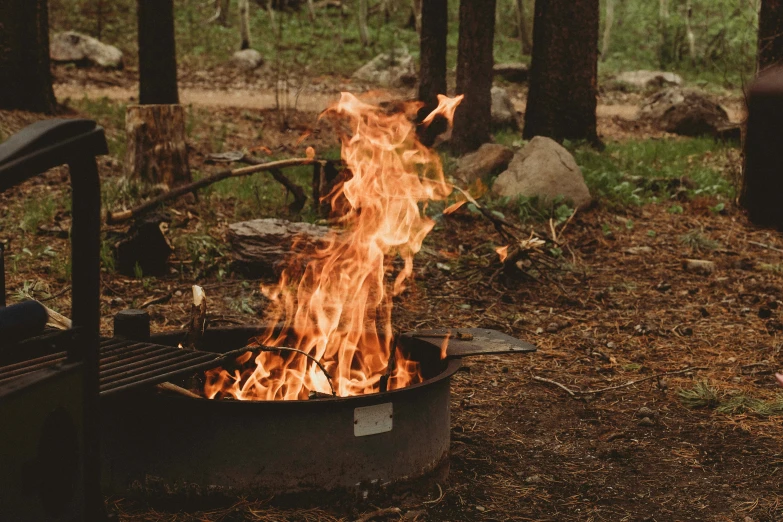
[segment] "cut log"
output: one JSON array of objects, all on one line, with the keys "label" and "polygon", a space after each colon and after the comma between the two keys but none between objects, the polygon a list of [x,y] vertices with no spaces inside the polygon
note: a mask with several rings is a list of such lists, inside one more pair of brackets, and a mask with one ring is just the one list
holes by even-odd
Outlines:
[{"label": "cut log", "polygon": [[118,239],[115,245],[115,262],[117,270],[124,275],[132,277],[145,276],[157,276],[169,274],[168,260],[173,250],[165,234],[168,226],[166,222],[168,218],[161,214],[150,214],[136,220],[125,234]]},{"label": "cut log", "polygon": [[190,319],[188,329],[184,343],[180,345],[180,348],[190,350],[199,350],[202,346],[204,333],[206,329],[207,301],[203,288],[197,285],[192,285],[193,298],[191,308]]},{"label": "cut log", "polygon": [[184,108],[180,105],[134,105],[127,108],[126,117],[126,129],[127,143],[125,167],[127,177],[150,185],[165,184],[170,188],[179,185],[192,182],[189,168],[186,141]]},{"label": "cut log", "polygon": [[230,224],[228,235],[234,261],[234,268],[250,277],[276,277],[290,264],[295,256],[314,252],[324,238],[328,228],[301,222],[292,222],[280,219],[257,219],[249,221]]}]

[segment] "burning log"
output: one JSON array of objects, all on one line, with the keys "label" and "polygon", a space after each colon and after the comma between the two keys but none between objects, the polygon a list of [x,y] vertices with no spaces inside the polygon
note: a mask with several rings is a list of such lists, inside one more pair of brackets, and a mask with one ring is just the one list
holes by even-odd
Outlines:
[{"label": "burning log", "polygon": [[236,169],[228,169],[203,178],[195,182],[180,186],[168,192],[162,194],[132,209],[118,212],[109,212],[106,219],[108,224],[114,224],[124,222],[156,208],[166,202],[228,178],[245,176],[264,171],[278,170],[286,167],[309,164],[313,162],[314,158],[295,158],[254,165]]},{"label": "burning log", "polygon": [[190,321],[187,334],[183,345],[180,346],[184,349],[195,350],[200,349],[203,339],[204,332],[206,328],[207,300],[203,288],[197,285],[193,285],[192,289],[193,295],[193,301],[191,307]]},{"label": "burning log", "polygon": [[258,219],[249,221],[230,224],[228,235],[233,255],[235,268],[252,277],[270,276],[279,275],[287,265],[292,252],[312,254],[327,234],[327,228],[301,222],[292,222],[280,219]]}]

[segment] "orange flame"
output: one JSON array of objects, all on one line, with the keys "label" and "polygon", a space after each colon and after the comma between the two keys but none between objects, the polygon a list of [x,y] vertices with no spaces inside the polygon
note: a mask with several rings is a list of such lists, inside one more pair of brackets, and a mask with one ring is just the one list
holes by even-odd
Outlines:
[{"label": "orange flame", "polygon": [[499,256],[500,260],[501,263],[505,261],[508,257],[508,253],[509,245],[505,246],[494,249]]},{"label": "orange flame", "polygon": [[[295,286],[291,285],[294,270],[286,270],[277,285],[262,288],[262,292],[271,300],[277,313],[272,322],[282,322],[282,330],[269,330],[258,340],[265,345],[291,347],[306,353],[309,357],[290,352],[262,352],[255,357],[253,367],[230,371],[223,369],[208,372],[205,393],[208,398],[229,396],[242,400],[306,399],[311,392],[330,393],[332,386],[339,397],[380,391],[383,376],[387,376],[387,389],[397,389],[421,380],[417,363],[406,359],[394,348],[391,318],[392,297],[401,293],[413,269],[413,259],[434,222],[422,213],[429,200],[445,199],[453,188],[445,181],[439,156],[417,141],[414,124],[403,113],[389,114],[344,92],[339,102],[325,113],[348,118],[353,134],[343,139],[342,156],[352,176],[330,194],[333,208],[348,206],[342,220],[343,230],[330,232],[325,246],[307,263],[304,274]],[[428,120],[440,113],[450,120],[460,99],[444,98]],[[403,261],[400,269],[391,262],[398,257]],[[388,282],[385,275],[396,272],[393,282]],[[237,365],[250,364],[250,354]]]}]

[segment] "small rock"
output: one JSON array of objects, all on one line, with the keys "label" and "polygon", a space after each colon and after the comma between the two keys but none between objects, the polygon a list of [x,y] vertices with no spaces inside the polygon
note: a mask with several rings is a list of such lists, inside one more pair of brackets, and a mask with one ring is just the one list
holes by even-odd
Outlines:
[{"label": "small rock", "polygon": [[684,80],[678,75],[674,73],[661,71],[638,70],[620,73],[615,79],[617,83],[631,86],[639,89],[658,88],[669,86],[681,86]]},{"label": "small rock", "polygon": [[648,246],[641,246],[639,247],[629,247],[624,249],[623,252],[633,255],[639,255],[652,253],[652,248]]},{"label": "small rock", "polygon": [[232,57],[233,63],[242,69],[249,71],[257,68],[265,62],[260,52],[254,49],[244,49],[235,52]]},{"label": "small rock", "polygon": [[487,180],[492,176],[506,170],[510,162],[514,156],[514,151],[508,147],[499,144],[485,143],[477,150],[460,157],[457,163],[457,169],[453,176],[464,184],[469,185],[478,179]]},{"label": "small rock", "polygon": [[655,412],[651,409],[645,406],[643,406],[637,411],[637,415],[640,417],[647,417],[651,418],[655,416]]},{"label": "small rock", "polygon": [[493,86],[491,90],[491,114],[492,126],[496,128],[509,128],[517,130],[519,127],[515,108],[506,90],[500,87]]},{"label": "small rock", "polygon": [[353,78],[364,81],[387,87],[397,87],[404,86],[407,78],[411,75],[415,76],[415,66],[414,61],[407,48],[401,47],[390,53],[382,53],[360,68],[353,74]]},{"label": "small rock", "polygon": [[529,70],[528,65],[523,63],[502,63],[493,65],[493,75],[501,77],[507,81],[513,83],[523,83],[528,80]]},{"label": "small rock", "polygon": [[540,335],[540,334],[544,333],[544,328],[540,327],[538,327],[535,332],[535,333]]},{"label": "small rock", "polygon": [[525,479],[525,482],[529,484],[534,484],[541,483],[542,479],[540,475],[531,475]]},{"label": "small rock", "polygon": [[641,426],[654,426],[654,421],[649,417],[643,417],[638,421],[638,425]]},{"label": "small rock", "polygon": [[660,292],[665,292],[671,290],[671,285],[667,282],[661,282],[654,288]]},{"label": "small rock", "polygon": [[484,512],[486,509],[486,508],[480,505],[477,505],[476,504],[475,509],[480,512]]},{"label": "small rock", "polygon": [[105,44],[94,38],[74,31],[55,33],[50,39],[50,59],[55,62],[65,62],[95,65],[105,68],[123,68],[123,54],[118,48],[111,45]]},{"label": "small rock", "polygon": [[182,297],[183,293],[181,290],[177,290],[174,294],[174,296],[178,297]]},{"label": "small rock", "polygon": [[557,322],[553,322],[548,325],[547,324],[546,331],[548,333],[556,333],[560,330],[560,326]]},{"label": "small rock", "polygon": [[696,273],[703,275],[708,275],[714,272],[715,268],[715,263],[711,261],[706,260],[690,259],[685,259],[682,264],[684,269],[691,272]]},{"label": "small rock", "polygon": [[552,201],[560,195],[579,207],[587,206],[592,200],[582,174],[573,157],[565,148],[550,138],[538,136],[532,139],[523,149],[517,152],[509,164],[508,169],[499,175],[491,190],[497,195],[513,198],[521,197],[537,197],[544,201]]}]

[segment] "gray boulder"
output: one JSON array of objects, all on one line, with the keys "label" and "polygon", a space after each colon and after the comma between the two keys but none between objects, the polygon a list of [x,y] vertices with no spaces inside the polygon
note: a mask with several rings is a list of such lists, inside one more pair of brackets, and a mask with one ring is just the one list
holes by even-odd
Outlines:
[{"label": "gray boulder", "polygon": [[640,109],[638,115],[639,119],[651,122],[654,126],[664,131],[685,136],[698,136],[702,135],[717,136],[727,128],[733,127],[727,112],[717,103],[704,94],[695,91],[685,90],[678,88],[670,88],[657,93],[646,99]]},{"label": "gray boulder", "polygon": [[476,151],[466,154],[459,158],[454,176],[457,180],[466,185],[469,185],[478,179],[486,179],[505,170],[514,156],[514,151],[508,147],[499,144],[485,143]]},{"label": "gray boulder", "polygon": [[639,89],[661,88],[671,86],[681,86],[684,80],[678,75],[674,73],[661,71],[638,70],[620,73],[615,79],[616,83],[627,85]]},{"label": "gray boulder", "polygon": [[244,70],[254,70],[263,64],[264,60],[260,52],[254,49],[243,49],[234,53],[232,57],[232,62],[238,67]]},{"label": "gray boulder", "polygon": [[550,202],[560,196],[582,208],[591,202],[591,197],[582,174],[573,157],[566,149],[550,138],[536,136],[524,148],[515,154],[506,171],[501,174],[494,183],[492,190],[496,195],[514,198],[522,196],[527,197],[537,197],[544,202]]},{"label": "gray boulder", "polygon": [[495,64],[493,68],[493,75],[502,77],[504,79],[509,82],[516,83],[523,83],[528,80],[529,70],[528,65],[523,63],[501,63],[499,64]]},{"label": "gray boulder", "polygon": [[119,49],[111,45],[105,44],[92,37],[72,31],[53,34],[50,43],[50,59],[55,62],[65,62],[94,65],[105,68],[123,68],[123,54]]},{"label": "gray boulder", "polygon": [[402,47],[394,50],[392,53],[382,53],[360,68],[353,74],[353,78],[359,80],[386,87],[396,87],[411,85],[411,80],[415,81],[416,75],[413,57],[409,54],[407,48]]},{"label": "gray boulder", "polygon": [[493,86],[491,90],[491,114],[492,126],[496,128],[510,127],[515,130],[519,128],[516,112],[516,110],[506,90],[500,87]]}]

